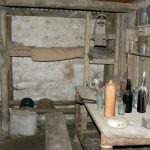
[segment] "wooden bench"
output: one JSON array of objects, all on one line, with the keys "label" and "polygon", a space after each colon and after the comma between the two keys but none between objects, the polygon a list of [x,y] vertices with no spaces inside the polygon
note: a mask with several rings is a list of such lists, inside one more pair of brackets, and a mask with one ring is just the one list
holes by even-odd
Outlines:
[{"label": "wooden bench", "polygon": [[63,113],[61,112],[53,112],[49,113],[46,113],[46,134],[45,132],[46,138],[46,150],[72,150],[70,141],[66,125],[65,117]]}]

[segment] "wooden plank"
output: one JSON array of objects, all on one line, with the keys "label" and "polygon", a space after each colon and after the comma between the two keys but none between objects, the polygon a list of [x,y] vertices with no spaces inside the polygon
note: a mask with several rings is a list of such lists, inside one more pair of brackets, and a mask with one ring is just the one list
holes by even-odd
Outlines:
[{"label": "wooden plank", "polygon": [[120,64],[120,74],[121,80],[126,80],[127,76],[125,75],[127,74],[126,69],[126,63],[127,65],[126,58],[126,53],[125,55],[126,47],[126,27],[127,29],[126,24],[126,20],[127,22],[126,18],[126,14],[124,13],[125,14],[121,14],[121,18],[120,31],[120,56],[119,60]]},{"label": "wooden plank", "polygon": [[[89,78],[89,67],[90,69],[89,64],[90,66],[89,62],[89,58],[88,55],[90,50],[91,34],[92,30],[91,32],[92,26],[92,16],[91,12],[86,12],[86,17],[85,32],[85,45],[84,60],[84,67],[83,80],[83,84],[85,87]],[[81,108],[82,113],[81,116],[82,116],[81,119],[82,117],[81,122],[81,127],[82,129],[86,129],[87,127],[87,122],[88,116],[87,111],[84,105],[82,105]]]},{"label": "wooden plank", "polygon": [[[8,74],[8,81],[9,87],[8,85],[9,89],[9,104],[13,101],[14,97],[13,96],[13,80],[12,65],[12,57],[9,57],[8,59],[10,66]],[[11,33],[12,35],[11,28],[11,23],[12,19],[11,21],[12,18],[9,16],[8,15],[6,19],[7,25],[7,49],[8,47],[8,41],[11,41],[12,37],[12,36]]]},{"label": "wooden plank", "polygon": [[[70,101],[72,100],[64,100],[62,101],[52,101],[55,106],[63,106],[67,105],[65,106],[70,105],[74,105],[75,103],[75,101],[74,100]],[[21,100],[16,100],[16,99],[9,104],[11,105],[19,105]],[[39,100],[34,100],[34,103],[36,106]],[[1,101],[0,104],[1,106]],[[43,97],[43,99],[44,99],[44,98]],[[47,98],[46,97],[46,99],[47,99]],[[41,99],[40,98],[40,100],[41,100]]]},{"label": "wooden plank", "polygon": [[7,39],[6,41],[7,37],[7,25],[6,16],[6,12],[7,11],[3,10],[1,12],[1,32],[3,40],[4,48],[6,51]]},{"label": "wooden plank", "polygon": [[8,16],[36,16],[51,17],[60,17],[75,18],[85,18],[86,14],[86,12],[84,11],[69,10],[65,10],[51,9],[47,9],[31,8],[18,8],[13,7],[9,8],[3,8],[5,9]]},{"label": "wooden plank", "polygon": [[[104,65],[104,74],[103,79],[104,83],[106,83],[111,79],[113,79],[114,75],[114,66],[115,50],[115,40],[109,40],[107,41],[108,43],[108,48],[114,49],[113,51],[109,51],[108,55],[107,53],[106,55],[110,56],[108,57],[110,62],[108,64],[107,61]],[[116,15],[114,14],[112,14],[109,19],[111,23],[110,24],[108,23],[106,27],[106,31],[110,34],[115,35],[115,39],[116,39]]]},{"label": "wooden plank", "polygon": [[113,58],[105,59],[99,58],[101,59],[94,59],[90,61],[90,64],[109,64],[107,65],[111,64],[114,64],[114,59]]},{"label": "wooden plank", "polygon": [[3,9],[1,12],[0,10],[0,43],[2,46],[2,50],[4,61],[2,65],[0,67],[1,67],[0,71],[1,79],[1,92],[2,108],[2,130],[6,132],[8,132],[9,122],[8,123],[9,119],[9,107],[8,103],[9,99],[8,95],[9,95],[8,78],[8,72],[10,65],[7,59],[8,59],[7,50],[7,28],[6,17],[6,13]]},{"label": "wooden plank", "polygon": [[8,63],[4,63],[1,69],[0,74],[1,80],[0,78],[1,82],[1,92],[2,108],[2,131],[8,132],[9,122],[9,105],[8,103],[9,99],[8,94],[9,96],[8,90],[9,92],[8,83],[8,77],[7,79],[8,75],[9,65]]},{"label": "wooden plank", "polygon": [[32,57],[33,60],[38,61],[51,61],[67,59],[76,58],[83,58],[84,52],[84,47],[53,47],[49,48],[41,47],[37,47],[25,46],[21,45],[14,43],[16,44],[9,43],[8,50],[9,48],[9,56],[16,57]]},{"label": "wooden plank", "polygon": [[14,57],[31,57],[31,50],[17,50],[13,49],[15,50],[9,50],[9,56]]},{"label": "wooden plank", "polygon": [[[107,119],[109,118],[104,117],[104,115],[103,111],[99,111],[97,108],[96,104],[85,104],[86,107],[88,111],[92,117],[97,126],[101,133],[105,135],[106,137],[114,139],[121,138],[133,138],[133,140],[137,138],[137,139],[144,138],[149,138],[149,142],[150,140],[150,130],[142,127],[142,117],[148,117],[149,119],[150,107],[150,106],[147,106],[147,110],[146,113],[138,113],[136,109],[134,107],[132,113],[127,113],[123,116],[128,122],[129,123],[127,127],[126,128],[118,129],[111,127],[107,125]],[[116,111],[116,116],[120,117],[118,116]]]},{"label": "wooden plank", "polygon": [[116,34],[115,49],[115,55],[114,70],[114,76],[116,84],[117,90],[119,90],[120,86],[120,63],[119,59],[120,55],[120,37],[121,39],[120,34],[120,24],[121,14],[117,14],[116,30]]},{"label": "wooden plank", "polygon": [[70,141],[68,133],[66,126],[65,117],[62,112],[53,112],[51,113],[47,113],[46,116],[46,134],[45,132],[46,136],[46,150],[72,150]]},{"label": "wooden plank", "polygon": [[75,88],[77,93],[78,93],[81,99],[89,100],[93,101],[91,100],[96,101],[97,90],[89,88],[85,86],[76,86]]},{"label": "wooden plank", "polygon": [[54,112],[62,112],[66,114],[74,114],[75,113],[75,109],[73,108],[60,108],[46,109],[42,108],[44,109],[40,108],[33,108],[35,109],[31,108],[12,108],[12,110],[27,111],[39,113],[43,113]]},{"label": "wooden plank", "polygon": [[92,17],[91,12],[87,12],[86,19],[85,34],[85,45],[84,60],[84,70],[83,81],[83,85],[86,86],[89,76],[89,59],[88,55],[90,50],[91,33],[92,19]]},{"label": "wooden plank", "polygon": [[143,69],[142,65],[141,67],[139,66],[143,64],[141,64],[139,56],[136,56],[128,54],[127,58],[128,60],[128,65],[127,63],[128,67],[128,78],[131,79],[132,83],[132,87],[135,88],[139,87],[139,86],[140,80],[139,82],[140,76],[142,76],[142,67]]},{"label": "wooden plank", "polygon": [[53,47],[55,48],[33,48],[31,51],[31,56],[33,61],[53,61],[62,60],[76,58],[82,58],[84,54],[84,48],[80,47],[69,47],[65,48],[61,47],[62,48]]},{"label": "wooden plank", "polygon": [[114,65],[109,65],[111,64],[106,65],[107,63],[105,64],[104,68],[105,66],[104,71],[104,81],[103,79],[104,83],[109,83],[107,82],[111,79],[113,79],[114,71]]},{"label": "wooden plank", "polygon": [[7,29],[6,22],[6,11],[4,10],[0,10],[0,48],[1,56],[4,60],[7,56],[6,49],[6,43],[7,45],[6,39],[7,35],[7,31],[6,27]]},{"label": "wooden plank", "polygon": [[135,52],[127,52],[127,54],[136,55],[136,56],[147,57],[149,58],[150,56],[149,54],[143,54]]},{"label": "wooden plank", "polygon": [[126,4],[116,2],[112,2],[96,1],[82,1],[78,2],[65,0],[61,0],[57,1],[53,0],[49,1],[49,0],[15,0],[5,0],[5,2],[0,1],[0,5],[2,6],[6,6],[29,7],[35,7],[42,8],[40,7],[50,8],[65,9],[69,9],[86,10],[101,10],[105,11],[120,12],[125,12],[134,10],[138,7],[137,6],[136,4],[124,3]]},{"label": "wooden plank", "polygon": [[[75,112],[74,119],[75,129],[77,130],[79,128],[79,124],[80,112],[80,104],[79,103],[75,103]],[[79,95],[76,91],[75,98],[75,102],[78,101],[80,101],[81,100]]]},{"label": "wooden plank", "polygon": [[96,47],[91,47],[88,55],[90,60],[90,63],[101,64],[114,64],[114,56],[115,52],[114,51],[116,50],[108,48]]}]

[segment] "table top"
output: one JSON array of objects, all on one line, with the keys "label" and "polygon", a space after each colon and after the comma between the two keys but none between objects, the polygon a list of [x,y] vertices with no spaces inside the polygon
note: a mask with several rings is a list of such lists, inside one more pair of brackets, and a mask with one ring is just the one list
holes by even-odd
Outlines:
[{"label": "table top", "polygon": [[150,129],[145,129],[147,128],[142,127],[142,117],[149,117],[150,119],[150,108],[148,105],[147,108],[147,112],[145,113],[138,113],[135,108],[133,108],[132,113],[126,113],[125,115],[121,115],[119,116],[123,117],[130,122],[132,122],[132,124],[129,124],[126,128],[118,129],[108,126],[107,123],[106,124],[108,118],[104,117],[104,115],[103,111],[98,110],[96,104],[90,104],[86,103],[85,105],[87,109],[94,121],[101,133],[103,133],[106,137],[113,138],[150,138]]}]

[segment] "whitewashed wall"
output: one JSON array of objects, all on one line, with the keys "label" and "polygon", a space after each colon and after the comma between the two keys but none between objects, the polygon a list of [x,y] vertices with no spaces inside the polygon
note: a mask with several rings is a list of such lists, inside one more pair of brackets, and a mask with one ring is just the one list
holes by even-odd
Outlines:
[{"label": "whitewashed wall", "polygon": [[[83,59],[76,59],[63,61],[51,62],[33,62],[31,58],[13,58],[13,69],[14,91],[14,95],[15,99],[20,99],[24,97],[30,97],[34,99],[37,99],[45,97],[50,98],[53,100],[74,100],[75,91],[74,89],[75,85],[82,85],[83,81]],[[12,22],[12,40],[17,42],[22,43],[27,46],[50,47],[62,47],[83,46],[84,44],[85,19],[66,18],[30,17],[13,17]],[[94,72],[100,71],[102,81],[103,77],[103,65],[91,65],[90,73],[91,77]]]}]

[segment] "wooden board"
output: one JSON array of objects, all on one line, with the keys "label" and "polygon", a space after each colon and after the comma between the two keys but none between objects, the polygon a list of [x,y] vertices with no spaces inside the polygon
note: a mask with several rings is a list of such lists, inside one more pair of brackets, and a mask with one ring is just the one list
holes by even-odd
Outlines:
[{"label": "wooden board", "polygon": [[98,128],[106,137],[115,139],[116,138],[150,138],[150,130],[143,127],[142,126],[142,117],[149,117],[150,112],[150,108],[148,105],[147,109],[147,113],[139,113],[135,110],[137,109],[133,109],[132,113],[127,113],[123,116],[121,117],[125,117],[128,121],[134,123],[129,125],[128,126],[128,127],[121,129],[116,129],[108,126],[106,122],[107,120],[106,116],[105,118],[103,112],[98,110],[96,106],[96,104],[85,104],[86,107],[88,111],[92,117]]},{"label": "wooden board", "polygon": [[90,63],[97,64],[97,63],[102,64],[114,64],[114,58],[115,50],[107,48],[97,47],[92,47],[94,48],[90,48],[89,56],[90,60]]},{"label": "wooden board", "polygon": [[61,48],[53,47],[55,48],[51,48],[39,49],[41,48],[32,49],[31,53],[32,57],[31,55],[33,61],[53,61],[62,60],[76,58],[82,58],[84,54],[84,48],[80,47],[76,48]]},{"label": "wooden board", "polygon": [[53,0],[19,0],[6,0],[4,1],[0,1],[0,6],[7,6],[28,7],[49,8],[67,9],[87,10],[92,10],[96,11],[101,10],[105,11],[120,12],[125,12],[129,11],[134,10],[138,7],[137,6],[136,4],[133,4],[125,3],[126,4],[113,2],[93,1],[90,1],[92,0],[86,1],[75,1],[61,0],[57,1]]},{"label": "wooden board", "polygon": [[97,91],[95,89],[89,88],[85,86],[76,86],[75,88],[77,93],[78,93],[81,99],[89,100],[93,100],[96,101],[96,99]]},{"label": "wooden board", "polygon": [[69,138],[68,133],[66,126],[65,117],[62,112],[53,112],[51,113],[47,113],[46,116],[46,150],[72,150]]},{"label": "wooden board", "polygon": [[69,59],[78,58],[83,58],[84,54],[84,47],[50,47],[52,48],[41,47],[25,46],[21,44],[13,42],[14,43],[10,42],[9,43],[8,47],[9,51],[9,56],[16,57],[33,57],[31,58],[35,61],[53,61]]},{"label": "wooden board", "polygon": [[64,113],[65,114],[74,114],[75,113],[75,109],[73,108],[53,108],[49,109],[43,108],[33,108],[35,109],[31,108],[12,108],[12,110],[27,111],[39,113],[43,113],[54,112],[60,112],[60,111]]}]

